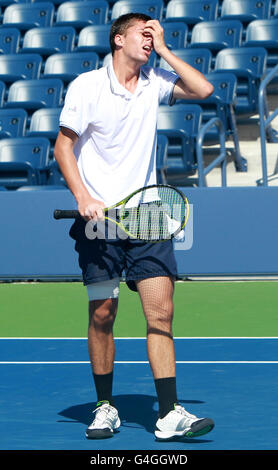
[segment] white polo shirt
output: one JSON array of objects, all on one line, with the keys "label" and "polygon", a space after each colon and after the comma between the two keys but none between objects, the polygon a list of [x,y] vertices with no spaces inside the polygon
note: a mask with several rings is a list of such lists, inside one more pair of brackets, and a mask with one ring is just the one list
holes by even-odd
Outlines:
[{"label": "white polo shirt", "polygon": [[118,82],[111,62],[108,66],[79,75],[71,84],[65,98],[65,103],[60,116],[60,126],[72,129],[79,137],[74,149],[81,177],[86,187],[93,198],[103,201],[106,207],[118,202],[135,190],[141,187],[156,183],[156,131],[158,107],[161,103],[172,104],[172,95],[177,76],[173,73],[160,69],[156,69],[146,66],[142,67],[136,91],[132,94]]}]

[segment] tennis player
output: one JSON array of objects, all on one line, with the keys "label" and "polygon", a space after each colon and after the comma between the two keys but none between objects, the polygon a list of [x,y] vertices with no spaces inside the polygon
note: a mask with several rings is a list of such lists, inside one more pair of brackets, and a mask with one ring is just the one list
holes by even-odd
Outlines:
[{"label": "tennis player", "polygon": [[[147,325],[147,351],[156,389],[159,407],[159,414],[154,435],[159,439],[169,439],[179,436],[194,437],[207,433],[215,426],[210,418],[199,418],[186,411],[178,402],[176,380],[175,354],[172,331],[174,282],[177,274],[176,263],[171,240],[158,244],[119,238],[112,239],[97,237],[91,240],[84,234],[87,221],[102,219],[102,209],[121,200],[135,190],[156,183],[156,131],[158,107],[161,103],[172,105],[176,99],[204,99],[211,95],[213,88],[203,75],[173,54],[165,45],[163,28],[159,22],[143,14],[134,13],[121,16],[111,26],[110,39],[112,59],[108,66],[79,75],[70,85],[60,117],[60,128],[55,147],[55,156],[70,190],[74,195],[81,218],[75,221],[70,231],[71,237],[76,241],[75,245],[83,275],[83,280],[88,292],[89,308],[88,347],[98,401],[93,422],[87,427],[86,438],[101,438],[113,436],[113,432],[120,427],[120,418],[114,402],[112,392],[115,349],[113,334],[113,326],[117,310],[120,278],[124,272],[128,287],[139,293]],[[147,66],[148,60],[153,50],[171,66],[176,73]]]}]

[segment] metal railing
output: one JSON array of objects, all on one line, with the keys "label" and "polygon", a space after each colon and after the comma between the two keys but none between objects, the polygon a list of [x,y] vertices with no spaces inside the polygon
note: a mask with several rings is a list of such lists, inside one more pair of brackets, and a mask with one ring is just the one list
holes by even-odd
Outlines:
[{"label": "metal railing", "polygon": [[[201,128],[199,132],[197,137],[196,148],[197,155],[198,177],[198,186],[202,187],[206,186],[206,175],[215,168],[219,165],[221,165],[221,183],[224,188],[227,184],[226,170],[227,166],[227,160],[225,140],[225,132],[224,125],[221,119],[216,117],[211,119],[205,124]],[[217,126],[219,133],[220,148],[220,152],[218,156],[208,165],[204,168],[203,149],[203,145],[204,139],[208,130],[212,128],[213,126]]]},{"label": "metal railing", "polygon": [[271,113],[269,113],[267,105],[266,94],[266,89],[268,84],[272,81],[274,77],[278,76],[278,65],[276,65],[271,72],[269,72],[260,85],[259,92],[259,98],[258,102],[259,114],[260,136],[261,150],[262,178],[256,181],[258,186],[268,186],[268,182],[276,175],[278,175],[278,157],[275,166],[274,173],[268,176],[267,153],[267,139],[271,142],[278,142],[278,135],[275,130],[271,128],[271,123],[278,114],[278,108]]}]

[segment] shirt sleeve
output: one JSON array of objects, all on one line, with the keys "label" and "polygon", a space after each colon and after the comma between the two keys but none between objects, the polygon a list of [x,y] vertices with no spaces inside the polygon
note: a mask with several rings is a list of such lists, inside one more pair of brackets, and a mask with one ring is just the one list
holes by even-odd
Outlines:
[{"label": "shirt sleeve", "polygon": [[65,99],[64,105],[61,112],[60,117],[59,123],[60,127],[64,127],[68,128],[72,130],[79,136],[85,131],[88,126],[88,119],[87,121],[88,114],[87,109],[88,105],[84,95],[84,89],[85,87],[80,78],[81,77],[77,77],[70,85],[66,94]]},{"label": "shirt sleeve", "polygon": [[155,71],[157,77],[160,83],[159,102],[159,104],[164,104],[173,105],[176,101],[173,96],[174,87],[179,78],[179,77],[176,73],[168,71],[165,70],[160,68],[156,68]]}]

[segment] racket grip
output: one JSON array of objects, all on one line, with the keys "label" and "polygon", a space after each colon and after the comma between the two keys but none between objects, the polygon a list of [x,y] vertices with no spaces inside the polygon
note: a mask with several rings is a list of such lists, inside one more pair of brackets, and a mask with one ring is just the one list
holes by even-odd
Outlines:
[{"label": "racket grip", "polygon": [[53,215],[56,220],[61,219],[75,219],[81,217],[78,211],[76,210],[61,210],[57,209],[56,211],[55,209]]}]

